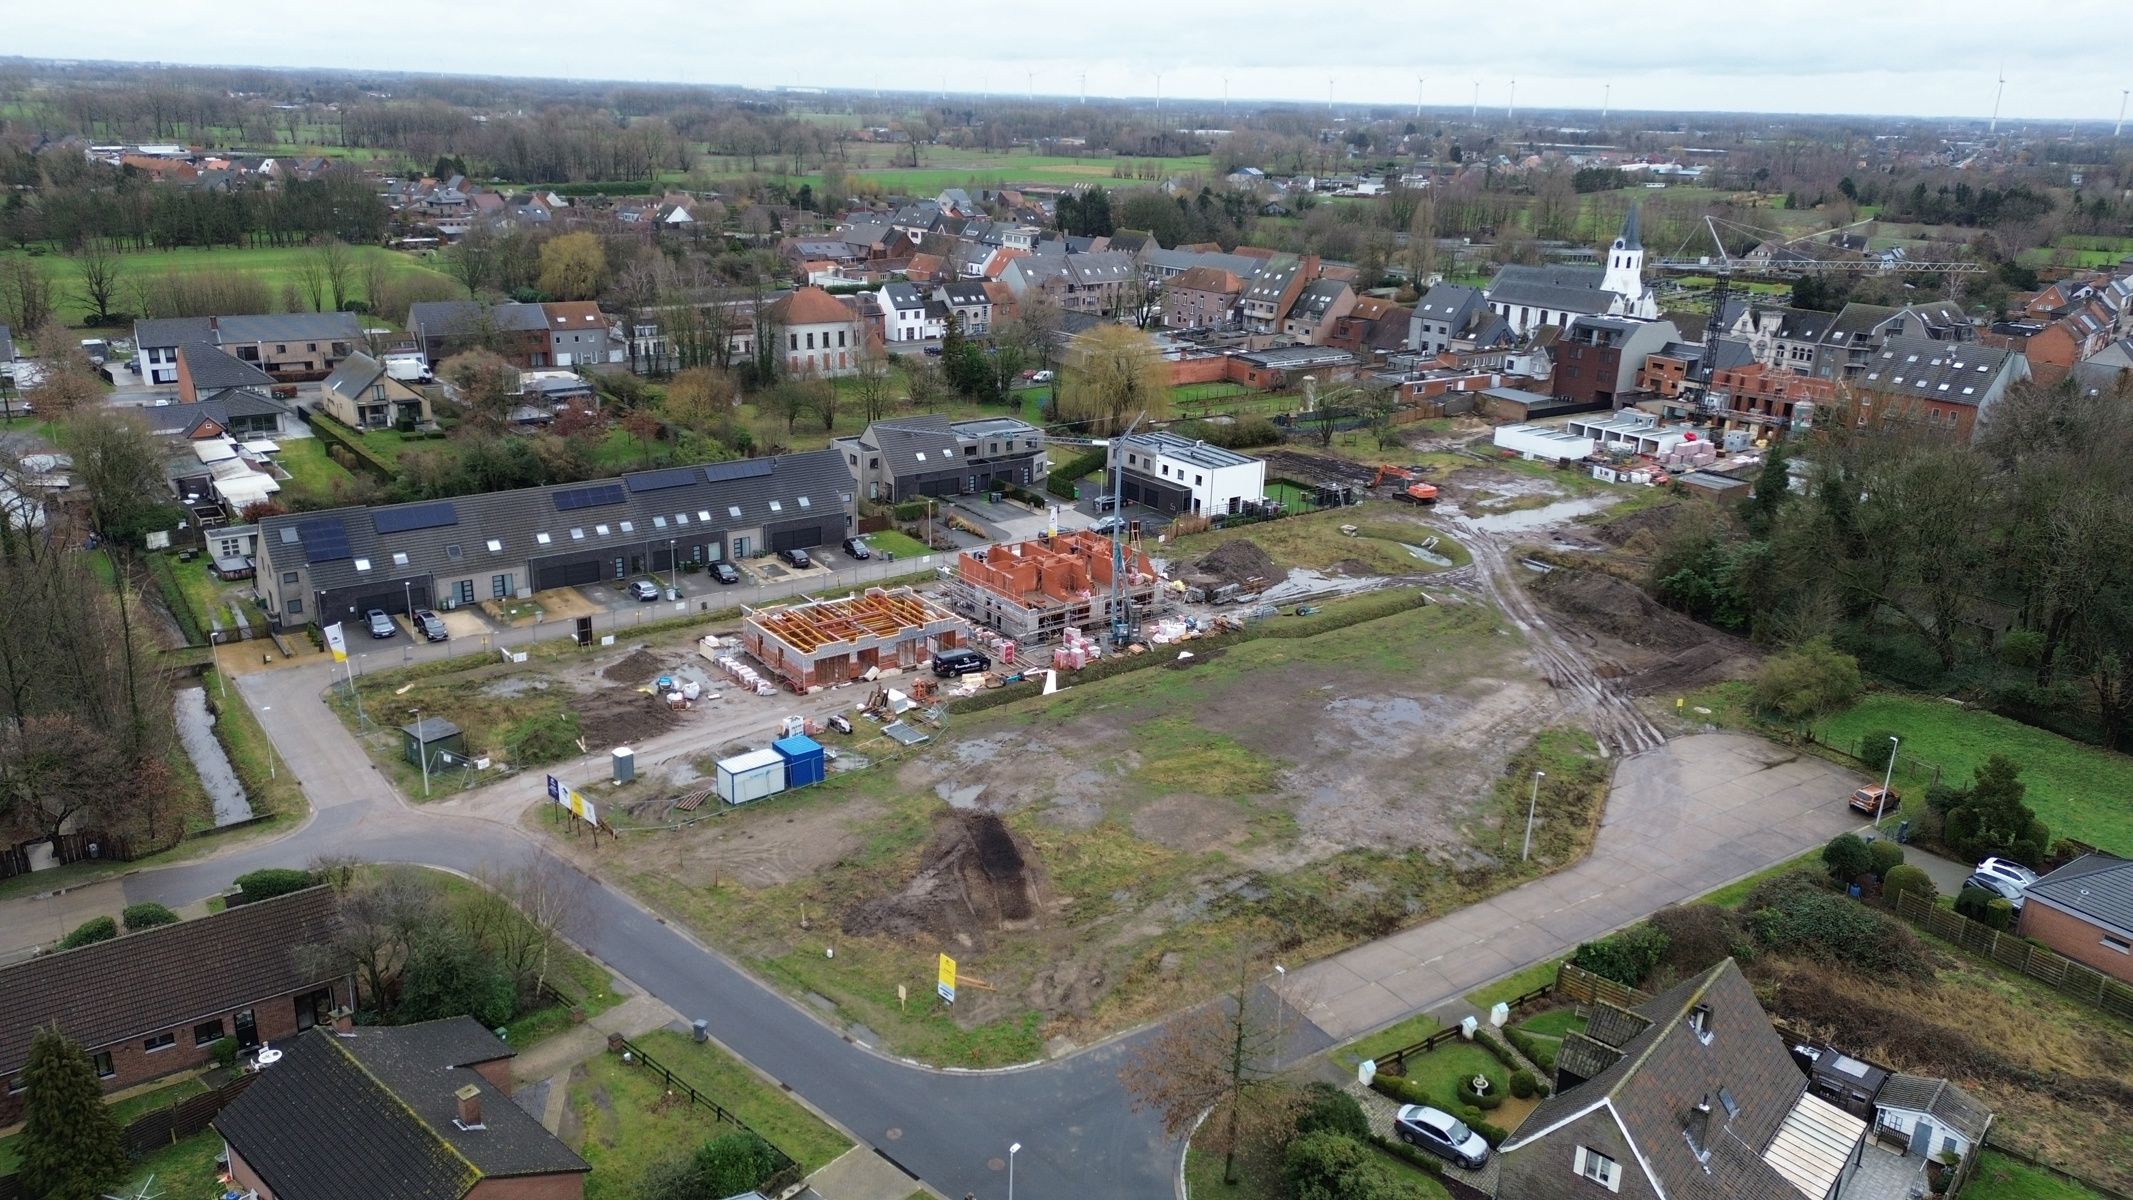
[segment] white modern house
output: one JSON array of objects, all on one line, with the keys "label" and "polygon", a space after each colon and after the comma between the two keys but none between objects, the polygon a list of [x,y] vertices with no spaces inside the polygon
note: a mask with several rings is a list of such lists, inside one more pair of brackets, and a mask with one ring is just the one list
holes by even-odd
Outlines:
[{"label": "white modern house", "polygon": [[945,334],[945,308],[930,302],[926,294],[916,285],[906,282],[884,284],[880,293],[886,340],[891,343],[920,342],[937,339]]},{"label": "white modern house", "polygon": [[1172,514],[1210,515],[1235,513],[1265,497],[1265,462],[1233,451],[1158,430],[1113,440],[1110,447],[1110,468],[1123,474],[1120,487],[1123,500]]}]

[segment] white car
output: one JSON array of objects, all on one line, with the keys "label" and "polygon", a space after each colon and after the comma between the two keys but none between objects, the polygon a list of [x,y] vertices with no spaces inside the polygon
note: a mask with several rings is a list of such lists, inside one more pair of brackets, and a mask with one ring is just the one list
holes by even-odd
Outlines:
[{"label": "white car", "polygon": [[1031,381],[1034,383],[1051,383],[1055,378],[1055,373],[1050,370],[1040,370],[1031,375]]},{"label": "white car", "polygon": [[2009,883],[2024,891],[2038,881],[2039,877],[2036,872],[2013,861],[1996,857],[1988,857],[1977,864],[1976,873]]}]

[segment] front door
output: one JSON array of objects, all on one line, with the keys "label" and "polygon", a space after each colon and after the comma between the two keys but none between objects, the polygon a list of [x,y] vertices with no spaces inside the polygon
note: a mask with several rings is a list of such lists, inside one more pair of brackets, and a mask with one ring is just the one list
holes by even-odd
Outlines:
[{"label": "front door", "polygon": [[240,1010],[236,1015],[234,1023],[236,1040],[240,1050],[247,1050],[257,1046],[259,1042],[255,1015],[252,1009]]},{"label": "front door", "polygon": [[1912,1129],[1909,1152],[1924,1156],[1931,1154],[1935,1129],[1929,1121],[1922,1117],[1915,1122]]}]

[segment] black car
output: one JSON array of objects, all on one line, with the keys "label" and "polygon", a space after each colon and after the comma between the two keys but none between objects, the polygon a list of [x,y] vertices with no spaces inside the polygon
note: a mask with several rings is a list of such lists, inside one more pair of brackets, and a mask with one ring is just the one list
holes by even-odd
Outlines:
[{"label": "black car", "polygon": [[710,564],[709,571],[712,577],[721,585],[731,585],[741,582],[741,575],[732,563],[721,560]]},{"label": "black car", "polygon": [[811,558],[805,549],[795,547],[777,551],[777,556],[792,567],[804,569],[813,566]]},{"label": "black car", "polygon": [[390,639],[396,635],[396,626],[387,613],[382,610],[372,609],[367,612],[366,617],[370,636],[375,639]]},{"label": "black car", "polygon": [[847,555],[856,560],[866,560],[872,557],[871,551],[863,539],[856,537],[843,539],[842,548]]},{"label": "black car", "polygon": [[442,642],[449,640],[449,632],[440,616],[433,610],[424,609],[416,611],[413,615],[413,625],[429,642]]},{"label": "black car", "polygon": [[988,670],[991,665],[989,658],[973,649],[965,648],[955,648],[936,652],[931,661],[932,672],[939,678],[949,678]]}]

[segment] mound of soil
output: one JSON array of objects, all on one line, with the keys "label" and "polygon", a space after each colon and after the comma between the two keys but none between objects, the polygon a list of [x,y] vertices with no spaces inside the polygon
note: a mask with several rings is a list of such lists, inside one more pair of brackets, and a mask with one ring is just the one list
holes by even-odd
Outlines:
[{"label": "mound of soil", "polygon": [[650,680],[660,672],[662,664],[658,658],[641,648],[601,671],[602,678],[617,683],[634,686]]},{"label": "mound of soil", "polygon": [[1575,569],[1556,569],[1528,584],[1535,596],[1555,610],[1600,633],[1636,647],[1673,652],[1723,636],[1685,616],[1665,608],[1633,584],[1611,575]]},{"label": "mound of soil", "polygon": [[633,691],[606,691],[583,697],[573,707],[578,719],[581,736],[588,751],[598,752],[620,746],[635,745],[672,727],[678,720],[673,710],[657,698]]},{"label": "mound of soil", "polygon": [[1609,544],[1647,554],[1665,540],[1687,507],[1683,504],[1673,503],[1654,506],[1619,518],[1600,522],[1590,526],[1589,531],[1593,536]]},{"label": "mound of soil", "polygon": [[1222,544],[1194,564],[1194,574],[1241,586],[1259,582],[1269,582],[1284,578],[1286,574],[1259,545],[1248,538],[1238,538]]},{"label": "mound of soil", "polygon": [[842,930],[853,936],[886,935],[905,939],[966,940],[982,947],[982,935],[1008,923],[1029,920],[1036,912],[1033,886],[1023,850],[998,816],[988,812],[952,813],[940,823],[911,880],[895,894],[859,902],[844,912]]}]

